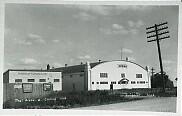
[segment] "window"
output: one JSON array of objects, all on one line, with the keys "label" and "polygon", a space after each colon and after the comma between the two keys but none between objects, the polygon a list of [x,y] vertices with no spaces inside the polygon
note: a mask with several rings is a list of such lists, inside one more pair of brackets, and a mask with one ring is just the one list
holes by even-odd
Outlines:
[{"label": "window", "polygon": [[22,79],[15,79],[15,82],[22,82]]},{"label": "window", "polygon": [[108,84],[108,82],[100,82],[100,84]]},{"label": "window", "polygon": [[54,79],[54,82],[59,82],[61,80],[57,79]]},{"label": "window", "polygon": [[145,84],[145,81],[140,81],[140,84]]},{"label": "window", "polygon": [[35,79],[28,79],[28,82],[35,82]]},{"label": "window", "polygon": [[99,82],[96,83],[99,84]]},{"label": "window", "polygon": [[136,82],[135,81],[131,81],[131,84],[135,84]]},{"label": "window", "polygon": [[116,81],[112,81],[111,84],[116,84]]},{"label": "window", "polygon": [[125,77],[125,73],[121,73],[121,77],[124,78]]},{"label": "window", "polygon": [[137,85],[138,84],[141,82],[137,81]]},{"label": "window", "polygon": [[91,83],[94,84],[94,82]]},{"label": "window", "polygon": [[136,74],[136,78],[142,78],[142,74]]},{"label": "window", "polygon": [[121,81],[119,82],[117,83],[119,84],[128,84],[128,81]]},{"label": "window", "polygon": [[100,77],[103,78],[107,78],[108,76],[108,74],[106,73],[100,73]]},{"label": "window", "polygon": [[80,77],[84,76],[82,75],[84,74],[80,74]]},{"label": "window", "polygon": [[33,91],[33,84],[29,83],[24,83],[22,84],[23,90],[23,92],[26,93],[32,93]]},{"label": "window", "polygon": [[46,79],[39,79],[39,82],[46,82]]},{"label": "window", "polygon": [[53,89],[52,84],[48,83],[44,83],[43,86],[43,90],[46,91],[51,91]]}]

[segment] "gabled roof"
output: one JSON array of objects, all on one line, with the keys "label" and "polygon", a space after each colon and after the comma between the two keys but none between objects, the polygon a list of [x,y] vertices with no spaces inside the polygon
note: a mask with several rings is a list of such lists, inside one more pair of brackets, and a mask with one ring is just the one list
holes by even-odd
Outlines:
[{"label": "gabled roof", "polygon": [[[71,73],[84,72],[86,64],[81,64],[79,65],[69,66],[57,68],[51,69],[49,70],[60,71],[63,73]],[[102,62],[96,62],[94,63],[90,63],[90,67],[92,68],[99,64],[104,63]]]}]

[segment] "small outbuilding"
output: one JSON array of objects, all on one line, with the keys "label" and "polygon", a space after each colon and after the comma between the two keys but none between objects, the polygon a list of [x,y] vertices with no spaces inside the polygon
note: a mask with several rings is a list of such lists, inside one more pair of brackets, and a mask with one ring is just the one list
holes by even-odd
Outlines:
[{"label": "small outbuilding", "polygon": [[49,94],[53,91],[61,91],[62,89],[62,76],[61,72],[56,71],[44,70],[20,70],[10,69],[3,74],[3,101],[18,99],[29,99],[40,98],[45,96]]}]

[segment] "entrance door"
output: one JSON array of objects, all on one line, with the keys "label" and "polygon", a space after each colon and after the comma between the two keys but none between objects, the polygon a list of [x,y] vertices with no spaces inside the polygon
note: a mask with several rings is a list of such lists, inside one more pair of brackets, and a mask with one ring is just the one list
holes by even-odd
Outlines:
[{"label": "entrance door", "polygon": [[110,84],[110,90],[113,90],[113,84]]},{"label": "entrance door", "polygon": [[99,82],[96,82],[96,90],[99,90]]}]

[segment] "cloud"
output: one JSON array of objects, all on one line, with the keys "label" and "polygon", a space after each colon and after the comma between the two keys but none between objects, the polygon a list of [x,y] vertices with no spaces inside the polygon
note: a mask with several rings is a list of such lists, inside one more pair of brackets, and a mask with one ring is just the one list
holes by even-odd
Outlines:
[{"label": "cloud", "polygon": [[128,60],[131,61],[135,61],[137,60],[133,57],[128,57]]},{"label": "cloud", "polygon": [[72,8],[77,8],[82,11],[87,12],[88,12],[99,15],[105,16],[115,13],[120,13],[127,10],[138,11],[143,11],[153,8],[145,5],[66,5],[63,7]]},{"label": "cloud", "polygon": [[21,62],[24,64],[32,65],[33,64],[37,64],[39,62],[32,58],[24,58],[20,60],[22,61]]},{"label": "cloud", "polygon": [[23,45],[32,45],[32,42],[28,41],[25,39],[20,39],[14,38],[15,43]]},{"label": "cloud", "polygon": [[107,28],[100,28],[99,31],[107,35],[108,35],[112,34],[112,30]]},{"label": "cloud", "polygon": [[123,29],[125,28],[121,25],[117,24],[112,24],[112,28],[115,29],[119,29],[117,30]]},{"label": "cloud", "polygon": [[79,5],[76,7],[84,11],[91,12],[95,14],[102,15],[106,15],[110,14],[111,8],[112,7],[101,5]]},{"label": "cloud", "polygon": [[99,30],[105,34],[109,35],[112,34],[128,34],[129,32],[124,26],[117,24],[111,24],[113,25],[109,28],[100,28]]},{"label": "cloud", "polygon": [[78,58],[83,60],[84,59],[90,59],[92,57],[90,55],[87,55],[83,56],[78,56]]},{"label": "cloud", "polygon": [[81,12],[78,14],[73,15],[74,18],[86,21],[93,20],[96,18],[94,16],[89,14],[85,12]]},{"label": "cloud", "polygon": [[35,42],[44,44],[45,43],[46,43],[44,39],[39,35],[30,33],[29,35],[28,33],[28,37]]},{"label": "cloud", "polygon": [[138,32],[138,30],[136,29],[131,29],[129,30],[131,34],[137,34]]},{"label": "cloud", "polygon": [[128,23],[129,28],[128,31],[132,34],[137,34],[139,32],[139,28],[144,25],[144,22],[140,20],[136,21],[136,22],[129,20]]},{"label": "cloud", "polygon": [[171,64],[176,63],[174,61],[170,60],[163,60],[162,62],[165,64]]},{"label": "cloud", "polygon": [[[130,54],[134,52],[130,49],[126,48],[122,48],[122,52],[125,53],[129,53]],[[121,53],[121,50],[120,51]]]},{"label": "cloud", "polygon": [[59,40],[55,39],[57,40],[52,40],[52,42],[57,43],[61,40]]},{"label": "cloud", "polygon": [[152,9],[152,7],[145,5],[118,5],[117,4],[116,9],[125,10],[139,11],[144,11]]},{"label": "cloud", "polygon": [[144,22],[140,20],[139,20],[136,22],[129,20],[128,23],[129,27],[134,28],[139,28],[144,25]]}]

